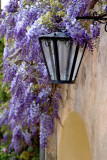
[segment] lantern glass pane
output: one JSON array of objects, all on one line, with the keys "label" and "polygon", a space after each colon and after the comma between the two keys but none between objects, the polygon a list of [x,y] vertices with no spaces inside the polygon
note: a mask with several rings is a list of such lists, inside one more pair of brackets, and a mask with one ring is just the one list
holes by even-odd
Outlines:
[{"label": "lantern glass pane", "polygon": [[67,67],[68,53],[69,48],[67,46],[67,42],[63,40],[58,40],[57,42],[58,50],[59,64],[60,76],[60,80],[64,80],[62,81],[66,80],[67,77],[66,76]]},{"label": "lantern glass pane", "polygon": [[76,62],[74,71],[72,79],[74,81],[76,77],[79,67],[83,53],[83,48],[79,48],[78,54]]},{"label": "lantern glass pane", "polygon": [[49,40],[42,40],[41,42],[44,54],[47,65],[51,80],[56,80],[56,76],[55,61],[54,52],[53,41]]},{"label": "lantern glass pane", "polygon": [[71,43],[69,44],[69,48],[68,55],[69,55],[68,59],[68,63],[67,66],[68,64],[67,69],[67,80],[69,81],[71,73],[74,60],[75,50],[76,52],[76,47],[75,43]]}]

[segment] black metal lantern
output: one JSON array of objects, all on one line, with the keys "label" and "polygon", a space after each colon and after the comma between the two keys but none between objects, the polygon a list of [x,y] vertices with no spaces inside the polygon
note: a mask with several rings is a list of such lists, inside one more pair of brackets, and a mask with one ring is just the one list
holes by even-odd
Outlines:
[{"label": "black metal lantern", "polygon": [[58,32],[57,32],[49,34],[40,36],[39,39],[40,44],[45,62],[49,76],[51,83],[59,83],[57,84],[64,83],[74,83],[80,66],[84,53],[86,48],[86,44],[85,43],[83,48],[79,48],[79,44],[75,45],[77,44],[73,43],[71,36],[70,38],[66,33]]}]

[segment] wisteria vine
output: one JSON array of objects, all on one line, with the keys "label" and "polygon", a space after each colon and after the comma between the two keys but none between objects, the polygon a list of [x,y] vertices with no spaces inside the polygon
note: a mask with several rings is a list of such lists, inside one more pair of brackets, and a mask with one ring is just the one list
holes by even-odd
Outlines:
[{"label": "wisteria vine", "polygon": [[97,30],[90,23],[86,21],[76,21],[76,16],[81,15],[87,15],[90,7],[93,2],[92,0],[65,0],[67,1],[49,0],[11,0],[2,12],[0,18],[0,36],[5,38],[4,59],[4,77],[3,81],[10,83],[11,97],[8,107],[0,116],[0,126],[7,124],[12,131],[12,140],[9,148],[13,148],[17,154],[20,151],[23,140],[28,145],[32,144],[31,140],[31,136],[35,137],[40,128],[40,143],[43,148],[47,145],[47,140],[48,136],[52,135],[54,131],[54,127],[55,119],[59,119],[58,112],[59,105],[58,104],[60,98],[61,100],[60,90],[58,87],[54,88],[50,85],[43,59],[41,52],[40,46],[38,41],[38,37],[42,34],[51,32],[56,31],[68,32],[71,37],[75,43],[79,42],[82,46],[86,40],[90,48],[92,45],[92,38],[99,37],[100,29],[99,25],[96,26]]}]

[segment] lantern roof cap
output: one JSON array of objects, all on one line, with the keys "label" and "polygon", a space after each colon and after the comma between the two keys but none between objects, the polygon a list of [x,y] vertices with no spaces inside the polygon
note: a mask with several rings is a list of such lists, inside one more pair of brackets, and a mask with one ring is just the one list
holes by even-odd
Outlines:
[{"label": "lantern roof cap", "polygon": [[42,35],[38,38],[44,38],[49,39],[53,38],[51,39],[72,39],[67,33],[63,32],[52,32],[52,33],[44,35]]}]

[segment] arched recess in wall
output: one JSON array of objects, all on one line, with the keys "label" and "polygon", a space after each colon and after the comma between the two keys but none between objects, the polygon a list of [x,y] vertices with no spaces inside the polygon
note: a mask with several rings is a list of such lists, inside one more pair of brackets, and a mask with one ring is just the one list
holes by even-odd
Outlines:
[{"label": "arched recess in wall", "polygon": [[68,116],[64,123],[62,130],[61,136],[59,144],[58,152],[57,154],[58,160],[92,160],[90,149],[88,138],[86,130],[85,125],[81,117],[75,112],[71,112]]}]

